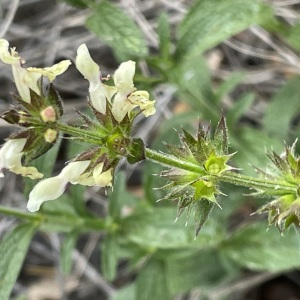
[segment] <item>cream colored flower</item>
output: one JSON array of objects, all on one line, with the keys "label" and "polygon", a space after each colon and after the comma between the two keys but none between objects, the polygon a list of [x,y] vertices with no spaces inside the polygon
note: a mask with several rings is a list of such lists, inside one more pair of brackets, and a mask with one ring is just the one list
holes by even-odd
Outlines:
[{"label": "cream colored flower", "polygon": [[38,211],[42,203],[46,201],[54,200],[61,196],[64,192],[66,187],[69,182],[72,183],[76,182],[79,176],[86,170],[89,165],[91,161],[77,161],[69,163],[61,172],[59,175],[49,178],[43,180],[38,183],[33,189],[29,195],[29,200],[27,205],[27,209],[32,212]]},{"label": "cream colored flower", "polygon": [[100,186],[98,187],[112,186],[112,178],[113,180],[112,174],[112,170],[111,168],[103,172],[103,168],[104,164],[103,162],[100,162],[93,170],[92,172],[82,174],[78,179],[76,183],[87,186]]},{"label": "cream colored flower", "polygon": [[150,94],[146,91],[140,90],[142,91],[136,91],[131,94],[128,98],[128,99],[133,105],[138,106],[139,106],[142,111],[143,114],[147,117],[154,114],[156,111],[154,105],[156,101],[150,101],[149,98]]},{"label": "cream colored flower", "polygon": [[89,82],[89,94],[92,105],[95,109],[105,115],[106,109],[106,90],[104,85],[101,80],[101,74],[99,66],[95,63],[91,57],[89,52],[85,44],[82,44],[77,51],[76,62],[76,66],[79,71]]},{"label": "cream colored flower", "polygon": [[65,72],[68,67],[71,63],[68,59],[61,62],[50,67],[42,68],[32,68],[34,67],[26,68],[22,68],[23,61],[14,48],[9,49],[9,45],[8,41],[4,39],[0,39],[0,60],[5,63],[11,65],[14,79],[17,89],[23,101],[30,103],[30,89],[39,95],[41,94],[40,88],[38,85],[38,80],[43,76],[49,77],[48,78],[51,83],[55,78],[57,76]]},{"label": "cream colored flower", "polygon": [[155,113],[154,105],[155,101],[149,101],[149,93],[145,91],[137,91],[134,86],[133,79],[135,72],[135,62],[131,61],[128,61],[121,64],[114,74],[114,81],[117,91],[113,101],[112,108],[112,113],[115,119],[120,122],[124,119],[125,115],[135,108],[139,106],[145,116],[149,116]]},{"label": "cream colored flower", "polygon": [[91,163],[90,159],[85,161],[74,161],[70,163],[62,170],[60,174],[51,178],[45,179],[39,182],[30,193],[28,202],[27,207],[29,211],[34,212],[38,210],[43,202],[57,199],[59,197],[63,194],[68,183],[75,184],[79,184],[89,186],[94,186],[96,185],[102,187],[111,186],[112,180],[112,169],[107,170],[102,172],[104,166],[103,162],[99,163],[91,172],[85,172]]},{"label": "cream colored flower", "polygon": [[39,77],[44,76],[48,78],[50,82],[53,82],[55,80],[56,76],[60,75],[66,71],[71,63],[71,61],[69,60],[64,60],[50,67],[41,68],[31,67],[27,68],[27,71],[31,73],[35,73],[39,74]]},{"label": "cream colored flower", "polygon": [[134,88],[133,78],[135,74],[135,67],[136,63],[133,61],[129,60],[129,61],[121,63],[121,64],[117,70],[115,71],[113,79],[114,79],[114,83],[118,91],[118,93],[122,94],[126,96],[136,90],[135,86]]},{"label": "cream colored flower", "polygon": [[43,174],[39,173],[36,168],[32,167],[28,167],[22,166],[22,162],[23,150],[27,140],[26,138],[22,138],[18,139],[10,139],[1,147],[0,152],[0,177],[4,176],[2,172],[3,169],[7,169],[16,174],[31,178],[31,179],[35,179],[43,177]]}]

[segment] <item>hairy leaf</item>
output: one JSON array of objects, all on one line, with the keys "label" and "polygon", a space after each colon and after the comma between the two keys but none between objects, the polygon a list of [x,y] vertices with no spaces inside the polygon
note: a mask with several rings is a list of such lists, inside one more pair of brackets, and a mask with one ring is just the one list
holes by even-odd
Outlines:
[{"label": "hairy leaf", "polygon": [[99,38],[112,48],[117,56],[121,60],[125,60],[136,57],[145,57],[148,53],[148,49],[145,40],[136,24],[132,20],[132,19],[125,14],[116,6],[108,1],[102,1],[96,6],[92,15],[87,19],[86,26],[91,31]]},{"label": "hairy leaf", "polygon": [[18,226],[12,231],[6,234],[2,240],[0,244],[0,299],[5,300],[9,299],[10,294],[16,281],[24,259],[32,237],[35,232],[37,228],[37,224],[30,223],[28,224],[22,224]]}]

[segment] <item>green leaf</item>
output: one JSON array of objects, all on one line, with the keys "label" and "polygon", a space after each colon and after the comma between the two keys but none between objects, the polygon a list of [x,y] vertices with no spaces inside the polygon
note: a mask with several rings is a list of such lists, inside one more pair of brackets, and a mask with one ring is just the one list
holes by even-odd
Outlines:
[{"label": "green leaf", "polygon": [[259,0],[246,1],[244,0],[198,0],[185,17],[179,28],[179,40],[177,46],[176,53],[177,59],[194,52],[200,53],[213,47],[233,35],[255,24],[261,24],[270,22],[273,18],[272,9]]},{"label": "green leaf", "polygon": [[285,38],[289,44],[297,50],[300,51],[300,23],[297,23],[295,26],[291,27],[287,36],[283,36],[283,38]]},{"label": "green leaf", "polygon": [[78,231],[74,231],[67,233],[67,234],[63,242],[62,248],[61,251],[61,259],[60,264],[62,272],[66,275],[69,275],[71,271],[72,265],[72,253],[76,245],[76,244],[78,237]]},{"label": "green leaf", "polygon": [[299,246],[300,242],[299,237],[294,229],[291,229],[285,236],[281,236],[278,231],[278,230],[273,227],[266,230],[266,222],[261,222],[239,228],[223,245],[222,248],[223,254],[236,263],[243,267],[253,270],[263,271],[278,272],[300,267],[300,257]]},{"label": "green leaf", "polygon": [[219,107],[212,89],[210,72],[205,60],[202,55],[198,53],[198,54],[188,56],[177,64],[176,64],[174,68],[169,71],[167,75],[169,81],[177,86],[180,98],[188,102],[198,114],[198,117],[205,117],[205,119],[211,120],[215,124],[219,118]]},{"label": "green leaf", "polygon": [[118,260],[118,248],[117,237],[113,234],[107,234],[104,240],[101,245],[101,263],[103,275],[107,280],[111,281],[115,278]]},{"label": "green leaf", "polygon": [[141,210],[123,220],[120,225],[126,235],[128,240],[144,248],[153,249],[176,249],[182,247],[196,248],[207,247],[217,244],[223,237],[224,233],[220,223],[218,224],[212,220],[208,219],[199,236],[195,239],[194,224],[185,224],[186,222],[185,216],[181,216],[175,223],[176,207],[156,207],[146,210]]},{"label": "green leaf", "polygon": [[230,75],[230,77],[223,82],[221,83],[216,92],[216,96],[218,100],[219,104],[223,99],[223,98],[229,94],[236,86],[242,82],[244,78],[244,74],[241,72],[234,72],[234,73]]},{"label": "green leaf", "polygon": [[136,288],[135,284],[130,284],[120,289],[115,293],[113,295],[110,299],[111,300],[136,300],[135,296],[136,292]]},{"label": "green leaf", "polygon": [[136,299],[143,300],[167,300],[171,298],[168,288],[166,270],[166,266],[164,262],[155,258],[151,258],[139,273],[137,280],[136,293]]},{"label": "green leaf", "polygon": [[117,7],[113,4],[107,1],[102,1],[95,6],[93,14],[87,19],[86,24],[87,28],[113,49],[119,60],[127,60],[131,58],[147,56],[148,50],[146,42],[142,34],[136,24],[132,20],[132,19],[125,14]]},{"label": "green leaf", "polygon": [[299,99],[300,89],[300,75],[287,83],[273,98],[269,105],[264,118],[263,122],[266,129],[277,138],[282,141],[287,139],[291,123],[293,119],[298,113],[300,109],[300,103]]},{"label": "green leaf", "polygon": [[37,223],[30,223],[28,224],[22,224],[18,226],[12,231],[7,233],[2,240],[0,244],[0,299],[5,300],[9,299],[10,294],[16,281],[23,262],[29,246],[31,239],[37,228]]},{"label": "green leaf", "polygon": [[109,216],[114,220],[118,220],[120,217],[121,213],[121,209],[124,204],[124,197],[130,197],[126,190],[126,174],[123,172],[117,172],[115,176],[115,180],[114,187],[109,195],[109,206],[108,210],[109,212]]},{"label": "green leaf", "polygon": [[248,93],[244,95],[238,100],[237,100],[231,108],[226,116],[227,123],[229,128],[235,126],[239,120],[242,116],[252,104],[255,98],[255,95],[252,93]]},{"label": "green leaf", "polygon": [[159,38],[159,45],[160,55],[163,59],[167,61],[170,57],[171,43],[170,30],[168,18],[167,14],[163,13],[161,13],[158,20],[158,26],[157,30]]},{"label": "green leaf", "polygon": [[61,195],[57,200],[53,201],[48,201],[44,203],[41,209],[41,210],[44,214],[60,216],[64,217],[65,216],[77,216],[76,210],[73,206],[73,202],[71,198],[66,194]]},{"label": "green leaf", "polygon": [[167,264],[167,277],[171,293],[175,294],[187,292],[195,287],[199,287],[202,289],[214,287],[219,283],[226,278],[226,270],[222,266],[218,258],[217,252],[211,248],[207,250],[197,251],[184,251],[186,252],[181,251],[174,255],[170,255],[166,262]]},{"label": "green leaf", "polygon": [[269,161],[263,150],[267,147],[268,149],[273,148],[277,152],[283,151],[282,142],[276,139],[273,139],[264,131],[245,126],[235,126],[235,128],[229,128],[230,134],[230,144],[236,153],[232,159],[232,160],[238,167],[243,169],[243,173],[249,175],[256,175],[253,166],[258,167],[267,165]]}]

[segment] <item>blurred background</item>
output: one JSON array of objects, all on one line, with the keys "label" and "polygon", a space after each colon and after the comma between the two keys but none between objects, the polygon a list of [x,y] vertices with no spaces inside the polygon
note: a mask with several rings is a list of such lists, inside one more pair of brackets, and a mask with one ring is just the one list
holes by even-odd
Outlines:
[{"label": "blurred background", "polygon": [[[56,79],[55,84],[64,101],[64,121],[71,123],[79,122],[74,109],[88,113],[87,97],[88,83],[75,68],[74,61],[78,45],[86,43],[94,60],[98,63],[104,77],[113,73],[121,62],[130,59],[137,61],[138,70],[134,80],[138,89],[150,90],[152,99],[156,99],[157,114],[149,118],[137,120],[135,133],[154,149],[167,151],[162,142],[178,144],[178,134],[182,127],[194,134],[200,120],[206,127],[210,123],[215,127],[222,114],[226,115],[230,136],[230,152],[238,151],[231,163],[246,174],[255,175],[254,166],[266,168],[269,163],[264,149],[273,149],[280,153],[300,135],[300,86],[300,0],[251,1],[241,0],[146,0],[97,1],[93,0],[0,0],[0,38],[6,38],[26,61],[26,66],[46,67],[67,58],[73,62],[68,71]],[[164,182],[157,176],[163,168],[147,161],[135,165],[121,164],[116,177],[116,184],[113,193],[96,188],[71,187],[62,199],[46,205],[42,212],[62,216],[83,216],[87,214],[114,221],[119,226],[117,231],[85,233],[67,228],[44,228],[35,235],[31,243],[18,280],[14,287],[11,299],[46,300],[64,299],[161,300],[219,300],[293,300],[300,299],[300,269],[298,228],[292,228],[283,236],[274,228],[267,229],[267,215],[249,216],[267,200],[245,195],[249,190],[225,185],[222,190],[229,196],[221,196],[219,202],[223,209],[215,209],[196,240],[194,240],[194,219],[190,219],[187,226],[184,214],[176,224],[176,203],[155,202],[163,197],[163,191],[154,189],[162,186]],[[5,178],[0,180],[0,205],[25,209],[28,189],[33,185],[6,171]],[[16,92],[9,66],[0,63],[0,113],[8,110],[14,102],[12,94]],[[84,149],[87,145],[69,143],[66,136],[62,141],[53,173],[57,174],[67,160]],[[0,216],[0,239],[19,222],[16,218]],[[17,129],[0,119],[0,142]],[[118,203],[119,212],[117,217],[113,213],[112,203]]]}]

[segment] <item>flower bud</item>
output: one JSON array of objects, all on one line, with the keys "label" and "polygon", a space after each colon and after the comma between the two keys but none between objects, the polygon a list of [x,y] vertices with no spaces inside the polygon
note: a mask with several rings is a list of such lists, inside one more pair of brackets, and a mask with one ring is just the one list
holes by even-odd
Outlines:
[{"label": "flower bud", "polygon": [[44,134],[44,138],[47,143],[52,143],[56,141],[58,136],[58,131],[50,128],[48,128]]},{"label": "flower bud", "polygon": [[42,121],[46,123],[47,122],[55,122],[56,120],[56,114],[55,110],[52,106],[48,106],[48,107],[41,111],[40,114]]}]

